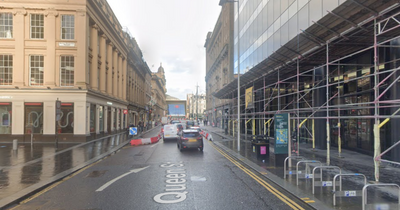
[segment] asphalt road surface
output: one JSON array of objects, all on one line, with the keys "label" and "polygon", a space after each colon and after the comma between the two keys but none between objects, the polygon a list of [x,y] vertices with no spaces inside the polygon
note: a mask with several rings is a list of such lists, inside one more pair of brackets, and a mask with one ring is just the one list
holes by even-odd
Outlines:
[{"label": "asphalt road surface", "polygon": [[[264,179],[262,175],[250,169],[238,160],[231,157],[211,142],[204,141],[204,151],[190,150],[180,152],[174,140],[165,142],[162,140],[157,144],[132,147],[128,145],[115,154],[87,167],[56,183],[27,199],[13,209],[21,210],[26,209],[85,209],[89,210],[126,209],[225,209],[277,209],[281,210],[290,209],[309,209],[309,207],[283,190]],[[149,133],[146,137],[157,136],[159,129]]]}]

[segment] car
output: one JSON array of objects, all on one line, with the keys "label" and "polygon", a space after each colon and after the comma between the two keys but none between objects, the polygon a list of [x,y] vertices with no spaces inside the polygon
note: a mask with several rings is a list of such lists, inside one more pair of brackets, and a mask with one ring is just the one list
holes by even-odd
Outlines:
[{"label": "car", "polygon": [[199,127],[194,126],[194,127],[189,128],[192,130],[196,130],[199,131],[200,135],[201,135],[203,136],[203,132],[201,128]]},{"label": "car", "polygon": [[203,138],[198,130],[190,129],[184,129],[186,130],[182,130],[179,134],[179,137],[177,141],[177,146],[181,152],[183,149],[196,148],[200,151],[202,152],[203,150]]},{"label": "car", "polygon": [[193,120],[190,120],[186,122],[186,129],[188,129],[196,124],[195,123]]},{"label": "car", "polygon": [[171,124],[167,125],[164,125],[163,132],[163,138],[164,142],[169,139],[178,139],[179,137],[178,132],[179,134],[179,130],[176,124]]},{"label": "car", "polygon": [[172,124],[182,123],[178,120],[173,120],[169,123]]}]

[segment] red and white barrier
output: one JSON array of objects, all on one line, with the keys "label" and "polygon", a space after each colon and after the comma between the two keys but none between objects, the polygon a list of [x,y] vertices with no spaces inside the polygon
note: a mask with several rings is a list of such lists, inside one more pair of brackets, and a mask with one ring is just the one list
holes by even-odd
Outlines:
[{"label": "red and white barrier", "polygon": [[159,137],[158,136],[156,137],[147,138],[139,139],[134,139],[130,141],[131,145],[132,146],[136,146],[140,145],[149,144],[157,143],[159,141]]}]

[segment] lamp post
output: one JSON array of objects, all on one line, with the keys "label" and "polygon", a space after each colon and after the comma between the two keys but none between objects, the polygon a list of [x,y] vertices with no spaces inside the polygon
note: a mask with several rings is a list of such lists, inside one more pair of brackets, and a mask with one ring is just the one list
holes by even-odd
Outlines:
[{"label": "lamp post", "polygon": [[231,3],[236,2],[237,4],[237,13],[238,11],[237,18],[237,50],[238,74],[237,80],[238,88],[237,95],[238,99],[238,103],[237,111],[238,109],[237,124],[238,124],[237,131],[237,137],[238,147],[238,151],[240,151],[240,42],[240,38],[239,11],[239,0],[221,0],[220,3],[222,6],[222,3],[228,2]]}]

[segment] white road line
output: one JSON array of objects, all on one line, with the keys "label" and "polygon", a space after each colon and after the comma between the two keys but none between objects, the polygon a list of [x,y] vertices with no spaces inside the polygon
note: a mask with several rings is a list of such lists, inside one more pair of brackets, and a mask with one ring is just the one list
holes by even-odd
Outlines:
[{"label": "white road line", "polygon": [[147,167],[137,169],[129,170],[131,171],[126,173],[122,175],[121,175],[114,179],[108,182],[96,190],[96,192],[100,192],[102,191],[109,186],[118,180],[132,173],[137,173],[151,166],[147,166]]}]

